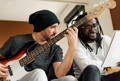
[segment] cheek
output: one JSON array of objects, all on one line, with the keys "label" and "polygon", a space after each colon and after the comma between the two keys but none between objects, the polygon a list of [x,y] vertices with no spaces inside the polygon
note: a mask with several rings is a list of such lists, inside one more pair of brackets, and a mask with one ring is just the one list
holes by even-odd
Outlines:
[{"label": "cheek", "polygon": [[51,35],[54,33],[51,31],[50,30],[48,34]]},{"label": "cheek", "polygon": [[48,31],[48,33],[47,33],[49,37],[52,35],[53,35],[53,31]]},{"label": "cheek", "polygon": [[56,33],[55,32],[55,30],[53,29],[49,32],[52,34]]},{"label": "cheek", "polygon": [[88,35],[89,31],[88,30],[84,30],[83,33],[84,35]]}]

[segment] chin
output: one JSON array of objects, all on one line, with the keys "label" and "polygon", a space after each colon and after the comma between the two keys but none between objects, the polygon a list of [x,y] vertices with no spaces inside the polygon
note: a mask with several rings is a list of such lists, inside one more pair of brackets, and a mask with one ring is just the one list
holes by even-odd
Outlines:
[{"label": "chin", "polygon": [[97,38],[89,38],[89,40],[94,42],[96,39]]},{"label": "chin", "polygon": [[96,39],[96,36],[92,36],[89,38],[93,39]]},{"label": "chin", "polygon": [[89,36],[89,38],[95,40],[96,39],[96,35],[92,35],[94,36]]}]

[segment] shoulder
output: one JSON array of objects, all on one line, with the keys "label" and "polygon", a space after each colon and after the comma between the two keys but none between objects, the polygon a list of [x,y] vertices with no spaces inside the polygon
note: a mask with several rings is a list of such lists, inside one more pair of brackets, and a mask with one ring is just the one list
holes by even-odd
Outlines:
[{"label": "shoulder", "polygon": [[107,43],[109,45],[111,41],[111,37],[107,35],[102,35],[103,39],[103,42]]},{"label": "shoulder", "polygon": [[85,47],[79,39],[78,39],[76,51],[77,54],[85,55],[82,53],[85,53],[87,51]]},{"label": "shoulder", "polygon": [[10,37],[16,40],[23,40],[28,39],[32,39],[32,34],[20,34],[18,35]]},{"label": "shoulder", "polygon": [[86,49],[82,43],[83,42],[78,39],[77,45],[77,49]]},{"label": "shoulder", "polygon": [[8,39],[11,40],[17,43],[18,42],[22,42],[27,43],[29,41],[33,41],[32,36],[32,34],[17,34],[19,35],[12,36]]},{"label": "shoulder", "polygon": [[106,40],[111,40],[111,37],[107,35],[102,35],[103,39]]},{"label": "shoulder", "polygon": [[62,49],[59,45],[55,44],[51,47],[55,50],[58,51],[58,50],[62,51]]}]

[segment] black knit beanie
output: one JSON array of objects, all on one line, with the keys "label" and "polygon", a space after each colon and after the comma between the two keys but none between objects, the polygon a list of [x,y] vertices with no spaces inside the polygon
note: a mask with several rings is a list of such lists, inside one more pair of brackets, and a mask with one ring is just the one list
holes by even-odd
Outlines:
[{"label": "black knit beanie", "polygon": [[41,10],[39,11],[38,11],[34,13],[29,16],[29,23],[34,25],[34,32],[39,32],[54,24],[57,23],[59,24],[59,21],[56,15],[52,12],[48,10]]}]

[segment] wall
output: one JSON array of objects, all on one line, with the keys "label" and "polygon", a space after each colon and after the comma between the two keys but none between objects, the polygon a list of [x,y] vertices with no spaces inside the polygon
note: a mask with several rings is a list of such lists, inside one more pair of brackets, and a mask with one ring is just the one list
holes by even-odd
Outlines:
[{"label": "wall", "polygon": [[113,32],[113,26],[110,13],[109,9],[106,9],[102,15],[98,18],[101,26],[105,35],[107,35],[112,36]]},{"label": "wall", "polygon": [[120,0],[115,0],[116,2],[116,8],[110,11],[112,18],[114,30],[120,30]]},{"label": "wall", "polygon": [[28,22],[24,22],[10,21],[0,21],[0,48],[3,44],[9,37],[17,34],[28,33],[32,32],[33,27],[31,27],[33,26],[27,23]]}]

